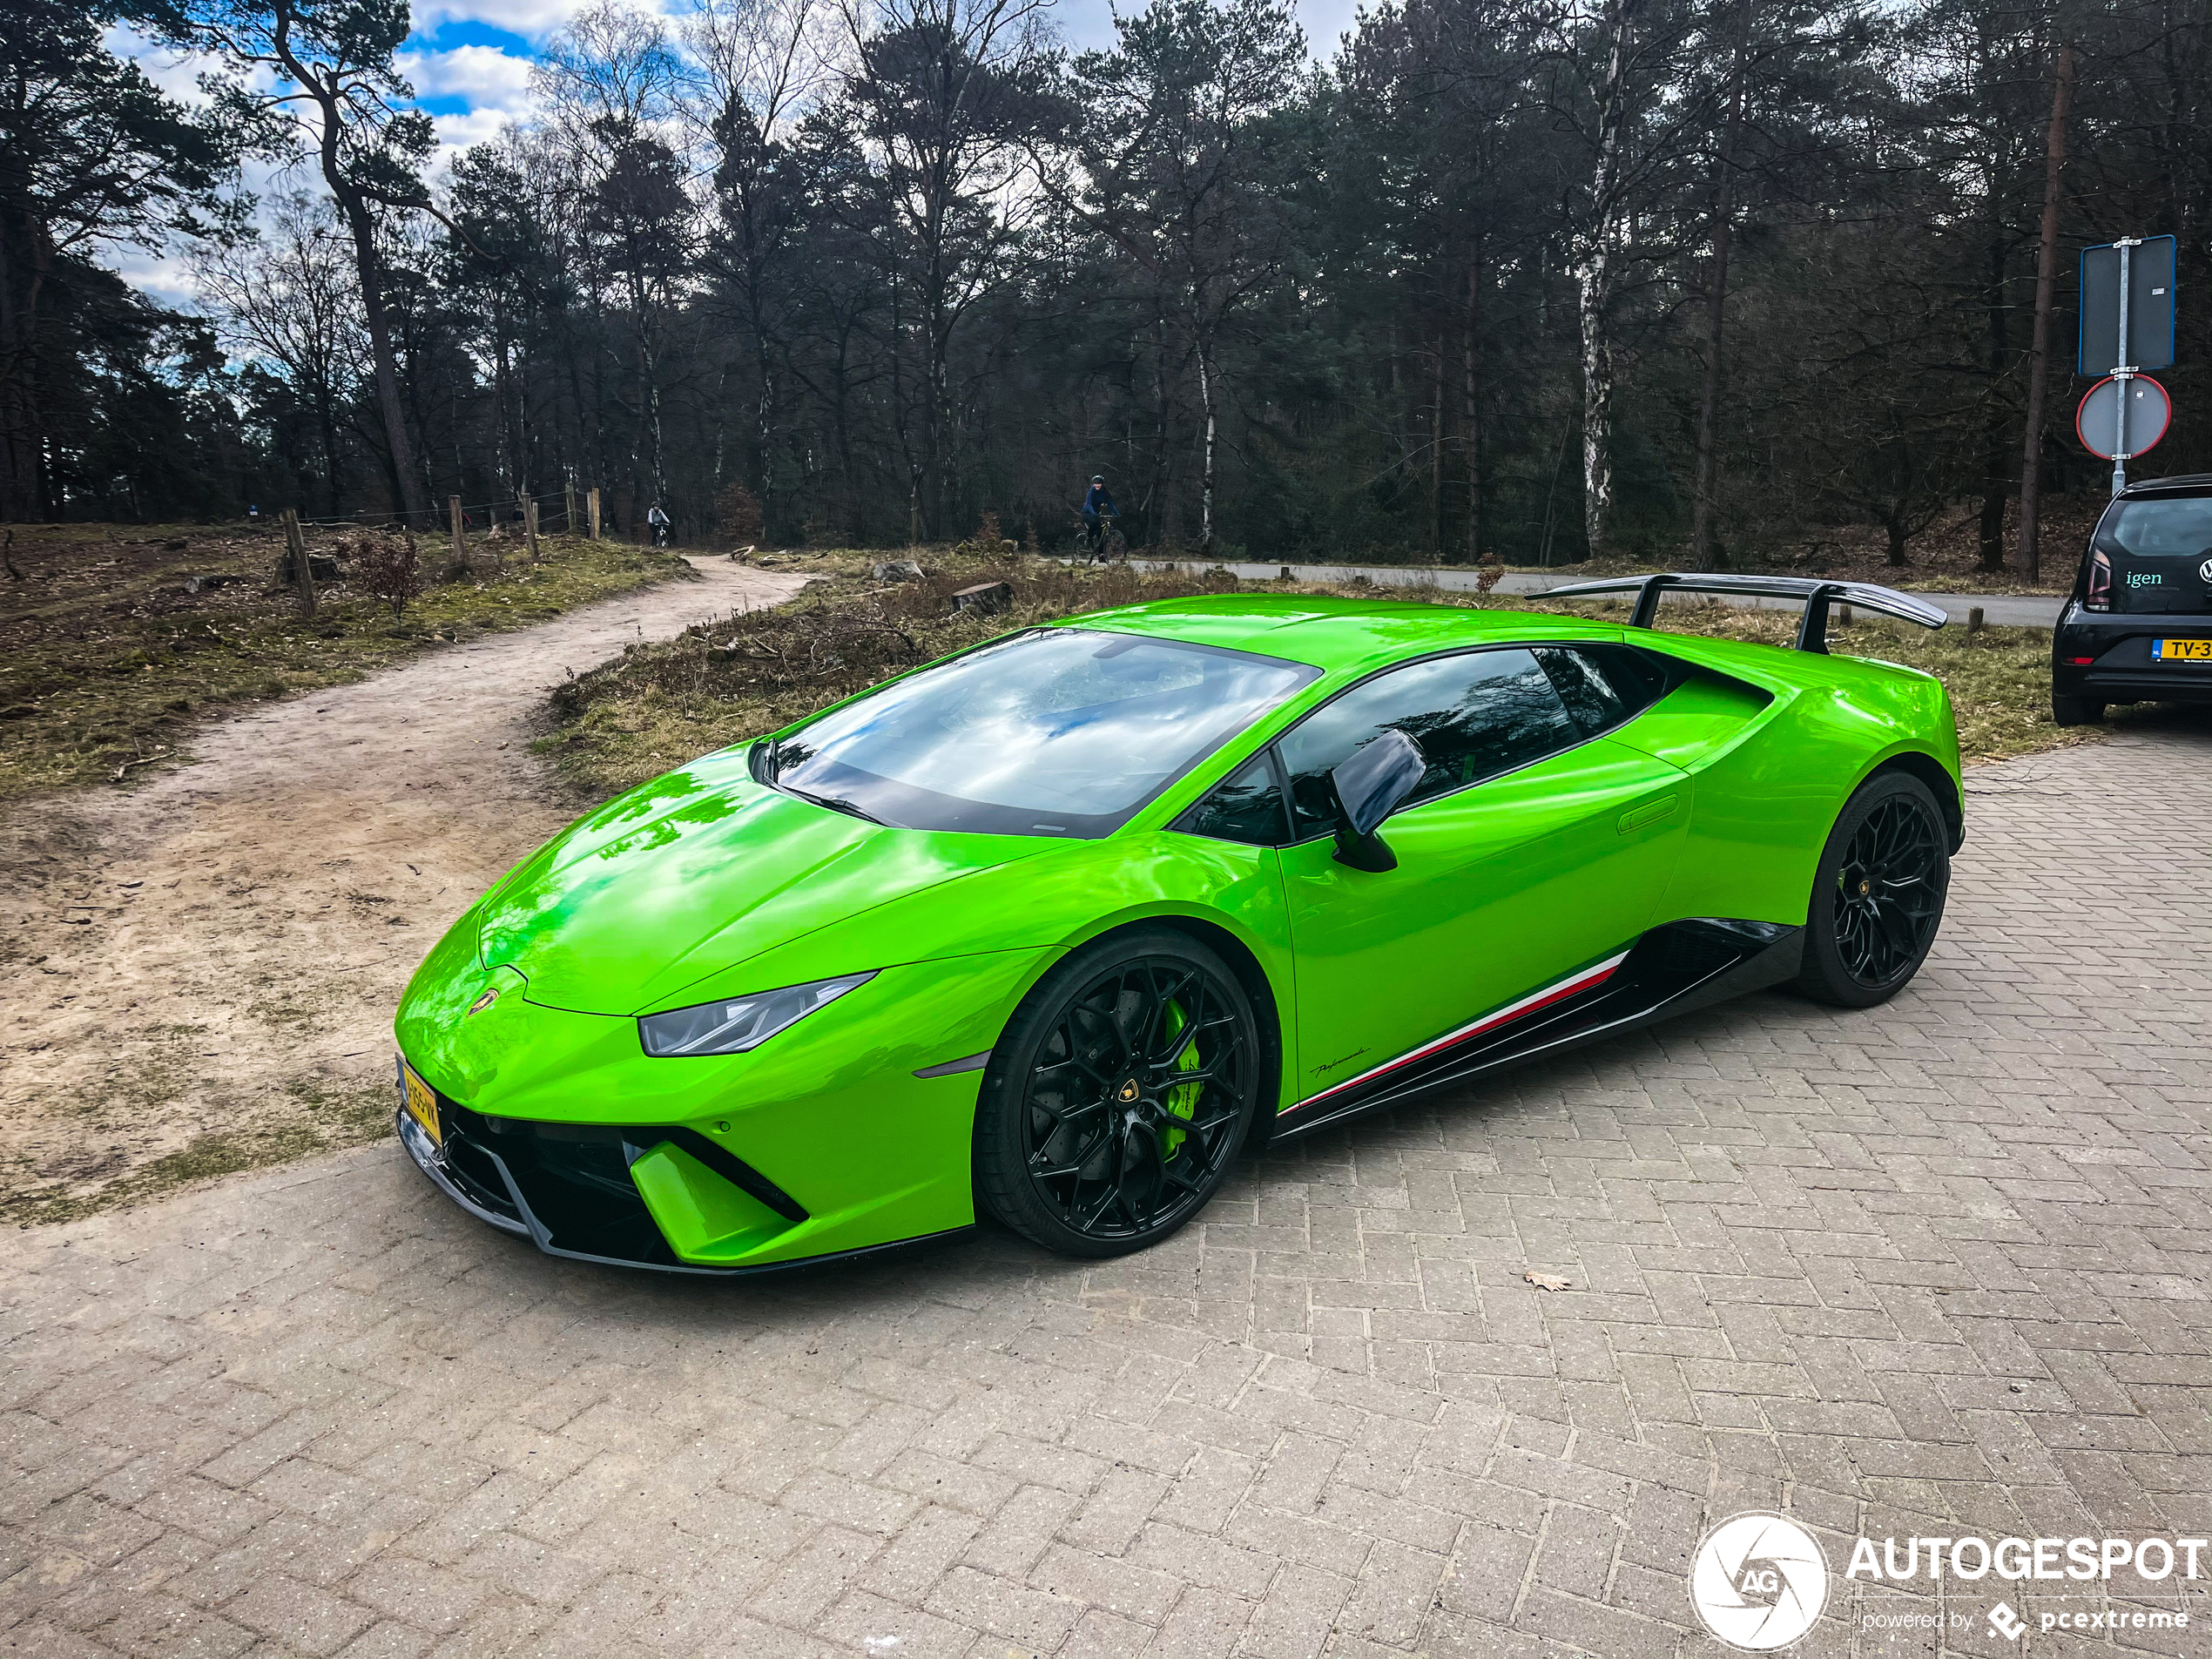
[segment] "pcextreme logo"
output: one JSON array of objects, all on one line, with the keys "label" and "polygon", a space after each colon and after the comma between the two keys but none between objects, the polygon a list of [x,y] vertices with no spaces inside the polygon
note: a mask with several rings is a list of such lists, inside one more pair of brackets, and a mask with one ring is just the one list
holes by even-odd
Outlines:
[{"label": "pcextreme logo", "polygon": [[1804,1636],[1819,1618],[1829,1592],[1829,1570],[1821,1546],[1804,1527],[1783,1516],[1763,1512],[1744,1512],[1722,1521],[1707,1533],[1692,1559],[1689,1589],[1691,1602],[1704,1627],[1720,1641],[1743,1650],[1765,1651],[1787,1646]]}]

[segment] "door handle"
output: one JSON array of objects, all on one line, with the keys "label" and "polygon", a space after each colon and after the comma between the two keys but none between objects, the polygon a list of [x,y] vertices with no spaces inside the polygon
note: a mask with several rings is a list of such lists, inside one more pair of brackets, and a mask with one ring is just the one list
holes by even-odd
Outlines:
[{"label": "door handle", "polygon": [[1676,809],[1678,799],[1676,795],[1670,793],[1663,797],[1643,803],[1622,813],[1617,822],[1618,833],[1624,835],[1671,816]]}]

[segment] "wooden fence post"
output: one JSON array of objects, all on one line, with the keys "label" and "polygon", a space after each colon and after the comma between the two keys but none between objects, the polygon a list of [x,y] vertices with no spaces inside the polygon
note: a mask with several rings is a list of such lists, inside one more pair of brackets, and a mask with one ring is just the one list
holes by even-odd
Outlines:
[{"label": "wooden fence post", "polygon": [[601,496],[599,488],[594,487],[588,492],[588,507],[590,539],[596,542],[601,538]]},{"label": "wooden fence post", "polygon": [[573,537],[577,531],[577,496],[572,476],[564,482],[564,498],[565,512],[562,530],[563,535]]},{"label": "wooden fence post", "polygon": [[448,497],[448,505],[453,561],[456,565],[467,563],[464,544],[462,504],[458,494]]},{"label": "wooden fence post", "polygon": [[283,524],[294,580],[298,585],[301,613],[312,617],[317,613],[317,598],[310,558],[305,545],[303,534],[296,509],[283,509]]},{"label": "wooden fence post", "polygon": [[522,498],[524,527],[529,557],[534,564],[540,557],[538,535],[538,512],[536,500],[526,493]]}]

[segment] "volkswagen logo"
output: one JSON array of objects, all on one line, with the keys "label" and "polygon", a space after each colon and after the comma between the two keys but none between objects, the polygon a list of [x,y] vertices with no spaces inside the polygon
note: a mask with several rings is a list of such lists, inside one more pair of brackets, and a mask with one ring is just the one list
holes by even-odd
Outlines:
[{"label": "volkswagen logo", "polygon": [[497,1000],[499,994],[496,989],[488,989],[471,1003],[466,1012],[469,1017],[483,1011]]},{"label": "volkswagen logo", "polygon": [[2208,558],[2199,564],[2198,572],[2199,577],[2209,584],[2212,584],[2212,558]]},{"label": "volkswagen logo", "polygon": [[1694,1555],[1690,1573],[1690,1599],[1701,1622],[1718,1640],[1739,1649],[1760,1652],[1783,1648],[1801,1639],[1819,1618],[1827,1597],[1830,1575],[1818,1541],[1800,1524],[1777,1514],[1751,1511],[1722,1521],[1707,1534]]}]

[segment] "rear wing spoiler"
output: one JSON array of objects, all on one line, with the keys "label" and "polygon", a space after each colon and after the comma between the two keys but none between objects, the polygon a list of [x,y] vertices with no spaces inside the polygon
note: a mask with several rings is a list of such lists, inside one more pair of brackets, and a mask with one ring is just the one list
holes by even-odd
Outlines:
[{"label": "rear wing spoiler", "polygon": [[1669,591],[1797,600],[1805,605],[1795,648],[1824,654],[1830,608],[1836,604],[1855,606],[1937,630],[1948,621],[1945,610],[1912,596],[1876,584],[1798,577],[1714,573],[1666,573],[1602,579],[1552,588],[1530,597],[1561,598],[1634,593],[1635,599],[1630,625],[1652,627],[1661,597]]}]

